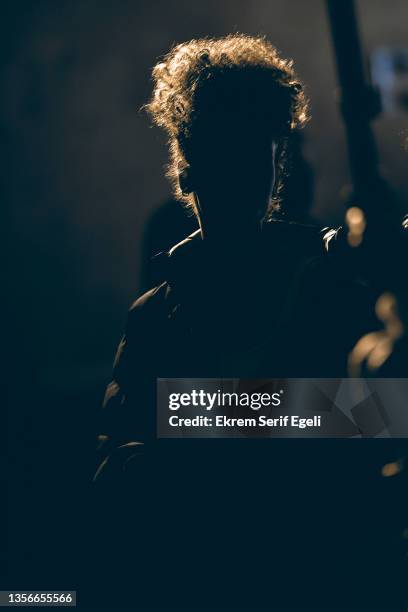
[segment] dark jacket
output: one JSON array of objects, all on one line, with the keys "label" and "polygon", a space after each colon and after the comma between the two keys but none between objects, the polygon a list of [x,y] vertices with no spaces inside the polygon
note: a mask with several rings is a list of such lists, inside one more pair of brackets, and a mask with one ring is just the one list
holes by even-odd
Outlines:
[{"label": "dark jacket", "polygon": [[347,355],[361,335],[376,328],[373,297],[368,289],[353,278],[348,267],[342,264],[340,234],[334,230],[320,232],[314,227],[282,222],[272,222],[265,225],[257,248],[246,253],[244,244],[240,253],[228,251],[228,240],[224,255],[214,258],[208,250],[198,231],[156,259],[161,267],[163,282],[140,297],[130,308],[126,330],[118,349],[114,365],[113,378],[106,391],[101,433],[117,443],[154,437],[155,419],[155,391],[157,378],[254,377],[341,377],[346,375]]},{"label": "dark jacket", "polygon": [[[211,256],[197,234],[191,236],[161,257],[163,282],[143,295],[131,306],[126,329],[115,360],[113,378],[106,393],[101,432],[104,436],[103,461],[97,474],[97,538],[97,557],[110,585],[115,572],[123,589],[123,574],[140,589],[152,580],[165,593],[172,591],[183,571],[182,598],[195,597],[211,562],[211,577],[221,576],[230,597],[232,586],[239,584],[238,593],[242,602],[241,584],[250,584],[250,605],[264,597],[276,601],[271,585],[271,569],[292,567],[294,558],[300,568],[313,567],[308,584],[314,584],[317,574],[323,589],[319,599],[328,601],[341,580],[352,588],[354,608],[397,609],[405,579],[400,535],[406,519],[406,489],[402,478],[381,478],[381,466],[386,462],[399,460],[405,453],[391,440],[322,440],[280,444],[276,439],[265,445],[249,438],[231,440],[234,444],[216,444],[217,440],[182,442],[163,440],[140,453],[140,442],[155,438],[155,377],[237,377],[344,376],[348,352],[360,336],[379,325],[374,316],[375,295],[357,278],[357,271],[348,256],[342,231],[320,233],[313,228],[274,222],[266,226],[256,252],[226,253],[218,259]],[[350,588],[346,588],[344,606],[350,606]],[[253,563],[263,558],[273,561]]]}]

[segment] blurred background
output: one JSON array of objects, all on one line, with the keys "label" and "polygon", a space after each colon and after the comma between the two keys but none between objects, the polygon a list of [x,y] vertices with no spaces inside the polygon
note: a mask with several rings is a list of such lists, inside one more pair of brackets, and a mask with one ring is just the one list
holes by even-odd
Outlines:
[{"label": "blurred background", "polygon": [[[345,140],[336,101],[336,80],[324,2],[320,0],[208,0],[201,2],[127,0],[15,1],[1,4],[1,81],[0,126],[3,144],[1,196],[8,233],[6,294],[11,308],[6,319],[5,350],[9,368],[9,454],[16,477],[11,483],[15,530],[10,558],[21,574],[23,565],[36,586],[47,567],[47,585],[65,569],[61,546],[75,555],[75,517],[81,513],[80,482],[85,483],[91,470],[97,414],[130,303],[149,282],[145,275],[146,252],[169,246],[150,236],[147,225],[157,227],[157,209],[172,196],[163,172],[167,157],[164,138],[139,109],[151,94],[150,72],[157,58],[175,43],[195,37],[224,35],[232,31],[267,35],[285,57],[292,57],[310,98],[312,118],[302,140],[303,177],[310,209],[306,216],[323,225],[340,224],[343,212],[341,192],[348,180]],[[405,80],[404,50],[408,45],[408,9],[406,0],[360,0],[357,4],[365,47],[374,62],[373,74],[394,98],[374,125],[384,172],[403,202],[408,200],[408,153],[404,148],[408,124],[408,93],[393,86]],[[41,563],[32,551],[46,536],[47,545]],[[400,65],[393,65],[394,51],[400,49]],[[61,543],[61,523],[67,527]],[[163,214],[173,215],[171,205]],[[179,221],[188,229],[190,221]]]}]

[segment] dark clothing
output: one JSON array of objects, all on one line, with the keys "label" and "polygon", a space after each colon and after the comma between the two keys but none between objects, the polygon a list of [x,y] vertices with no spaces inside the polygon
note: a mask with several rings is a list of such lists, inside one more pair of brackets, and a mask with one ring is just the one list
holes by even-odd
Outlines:
[{"label": "dark clothing", "polygon": [[334,231],[322,233],[313,227],[281,222],[265,223],[258,243],[249,250],[229,251],[227,238],[225,252],[214,258],[198,231],[156,260],[161,264],[163,282],[139,298],[130,309],[126,331],[119,347],[115,362],[113,379],[106,393],[102,433],[114,439],[116,443],[144,439],[154,435],[155,409],[154,403],[156,378],[253,377],[344,377],[347,373],[347,355],[361,335],[375,328],[374,298],[367,288],[352,278],[349,271],[340,265],[336,253],[341,242]]},{"label": "dark clothing", "polygon": [[[113,379],[106,393],[101,433],[109,436],[102,453],[109,456],[98,473],[96,547],[103,584],[110,586],[115,578],[121,585],[112,589],[115,595],[123,590],[123,575],[132,589],[131,598],[145,589],[150,602],[153,593],[177,593],[177,601],[196,606],[206,597],[205,608],[242,606],[258,609],[261,601],[270,601],[273,610],[290,610],[304,607],[357,610],[372,609],[402,610],[404,573],[401,531],[405,524],[404,479],[381,479],[381,465],[405,455],[405,443],[398,447],[395,440],[289,440],[285,439],[161,440],[144,448],[124,442],[155,439],[155,390],[157,377],[341,377],[346,375],[347,355],[361,335],[379,326],[374,314],[375,295],[357,279],[342,252],[342,231],[327,233],[325,238],[314,228],[284,223],[272,223],[265,226],[257,246],[225,253],[217,258],[207,251],[206,243],[196,233],[158,259],[162,264],[162,283],[138,299],[130,309],[126,331],[116,356]],[[281,607],[276,584],[284,584],[284,603]],[[302,586],[292,580],[295,574],[305,579]]]}]

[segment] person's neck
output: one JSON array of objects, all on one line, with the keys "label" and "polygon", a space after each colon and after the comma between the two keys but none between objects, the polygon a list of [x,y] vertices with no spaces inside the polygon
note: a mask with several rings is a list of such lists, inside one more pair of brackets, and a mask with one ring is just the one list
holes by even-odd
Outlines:
[{"label": "person's neck", "polygon": [[232,245],[258,241],[262,228],[262,223],[258,221],[257,222],[238,225],[232,221],[230,224],[216,224],[212,226],[209,224],[200,224],[202,239],[209,243],[214,245],[227,243]]}]

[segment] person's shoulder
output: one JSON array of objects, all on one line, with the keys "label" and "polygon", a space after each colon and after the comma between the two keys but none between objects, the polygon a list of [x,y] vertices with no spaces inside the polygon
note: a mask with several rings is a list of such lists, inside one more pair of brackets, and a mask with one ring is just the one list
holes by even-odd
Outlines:
[{"label": "person's shoulder", "polygon": [[150,328],[150,323],[153,324],[158,320],[159,313],[164,311],[167,303],[167,299],[169,292],[168,282],[164,282],[159,285],[147,291],[131,303],[128,312],[126,330],[126,334],[131,335],[135,330],[139,333],[144,330],[147,332]]},{"label": "person's shoulder", "polygon": [[197,230],[175,245],[167,251],[158,253],[154,258],[158,273],[163,281],[137,298],[131,305],[128,312],[128,320],[130,325],[136,324],[141,320],[145,321],[150,318],[154,318],[161,312],[167,312],[171,301],[172,293],[171,287],[175,278],[179,274],[179,270],[186,258],[188,259],[192,257],[197,247],[201,243],[200,236],[200,230]]},{"label": "person's shoulder", "polygon": [[284,250],[294,253],[298,252],[304,256],[320,256],[325,254],[328,250],[330,241],[329,236],[334,236],[338,230],[327,228],[323,228],[319,226],[310,224],[303,224],[291,221],[273,220],[265,224],[263,229],[266,239],[271,239],[275,245],[277,244]]},{"label": "person's shoulder", "polygon": [[165,298],[168,288],[167,282],[163,282],[155,287],[147,291],[140,296],[134,300],[129,308],[129,313],[137,313],[150,308],[159,301]]}]

